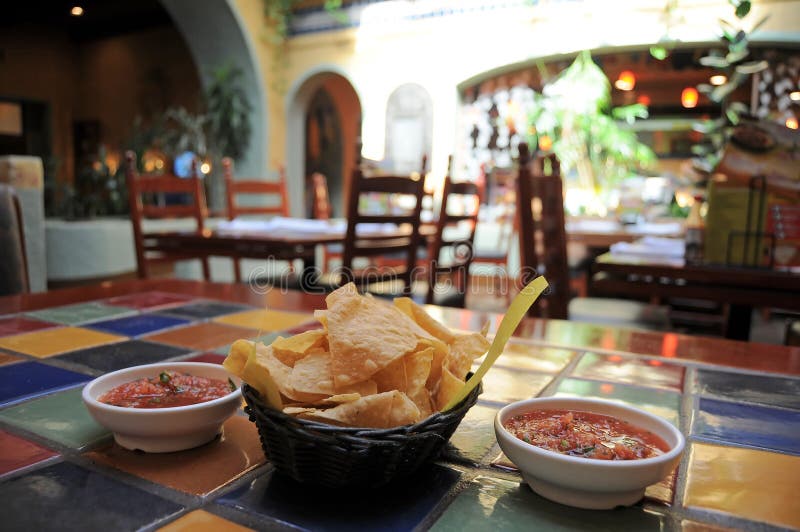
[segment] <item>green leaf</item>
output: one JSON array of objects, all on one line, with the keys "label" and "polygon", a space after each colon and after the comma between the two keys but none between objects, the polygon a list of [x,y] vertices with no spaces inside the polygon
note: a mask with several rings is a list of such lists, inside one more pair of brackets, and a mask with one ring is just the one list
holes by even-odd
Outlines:
[{"label": "green leaf", "polygon": [[736,8],[735,13],[738,18],[743,18],[750,12],[751,8],[751,2],[748,0],[743,0]]},{"label": "green leaf", "polygon": [[726,68],[730,66],[727,60],[723,57],[713,55],[709,55],[700,58],[699,61],[701,65],[709,67],[718,68]]},{"label": "green leaf", "polygon": [[741,61],[749,55],[749,50],[745,49],[735,52],[731,52],[727,54],[725,59],[729,64],[733,64]]},{"label": "green leaf", "polygon": [[668,50],[663,46],[658,45],[656,46],[650,46],[650,53],[652,57],[660,61],[665,59],[669,54]]},{"label": "green leaf", "polygon": [[739,113],[734,109],[730,107],[726,110],[726,115],[727,117],[730,121],[732,125],[737,125],[740,121]]},{"label": "green leaf", "polygon": [[768,68],[768,63],[764,60],[759,61],[752,61],[738,65],[735,68],[737,73],[748,75],[754,74],[762,71]]},{"label": "green leaf", "polygon": [[700,94],[709,94],[714,88],[715,87],[711,85],[706,83],[701,84],[697,85],[697,89]]}]

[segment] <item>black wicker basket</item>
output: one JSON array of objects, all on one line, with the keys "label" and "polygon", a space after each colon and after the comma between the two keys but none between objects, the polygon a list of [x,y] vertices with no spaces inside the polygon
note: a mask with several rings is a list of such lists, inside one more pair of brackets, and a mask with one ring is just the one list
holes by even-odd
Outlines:
[{"label": "black wicker basket", "polygon": [[475,404],[483,388],[480,384],[458,405],[450,411],[437,413],[415,424],[386,429],[372,429],[341,427],[297,418],[271,408],[263,403],[257,391],[244,383],[242,391],[247,404],[245,411],[257,427],[266,457],[281,472],[298,482],[328,487],[373,488],[410,476],[437,457],[469,409]]}]

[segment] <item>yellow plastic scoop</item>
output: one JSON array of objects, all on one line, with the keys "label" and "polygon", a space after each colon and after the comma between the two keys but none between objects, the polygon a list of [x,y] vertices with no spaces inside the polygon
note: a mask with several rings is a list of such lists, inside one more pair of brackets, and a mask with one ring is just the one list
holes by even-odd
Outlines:
[{"label": "yellow plastic scoop", "polygon": [[454,396],[451,400],[442,410],[447,411],[459,404],[478,384],[502,352],[506,344],[530,307],[549,285],[544,277],[539,276],[522,289],[512,301],[499,326],[493,341],[482,364],[467,382],[459,393]]}]

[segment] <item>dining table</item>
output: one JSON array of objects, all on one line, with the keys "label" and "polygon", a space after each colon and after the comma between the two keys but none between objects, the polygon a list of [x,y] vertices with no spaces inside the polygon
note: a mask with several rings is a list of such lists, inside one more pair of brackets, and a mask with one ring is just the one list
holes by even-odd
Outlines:
[{"label": "dining table", "polygon": [[785,268],[749,267],[686,261],[682,256],[643,255],[634,253],[616,253],[612,251],[599,255],[593,262],[589,290],[594,295],[603,296],[670,299],[677,298],[701,300],[727,306],[724,331],[726,338],[745,340],[749,338],[753,310],[757,308],[778,309],[800,311],[800,268]]},{"label": "dining table", "polygon": [[[161,454],[127,450],[115,443],[109,431],[91,418],[81,399],[82,388],[94,378],[122,368],[164,361],[223,362],[232,342],[244,338],[270,343],[273,339],[320,327],[312,311],[324,307],[324,296],[289,290],[254,291],[249,285],[164,279],[123,281],[0,298],[0,499],[4,508],[1,530],[441,530],[652,530],[656,531],[783,530],[800,528],[797,488],[800,477],[800,348],[566,321],[525,318],[483,380],[483,391],[439,456],[411,477],[373,490],[333,489],[297,483],[276,470],[264,453],[255,423],[241,410],[225,422],[222,434],[210,443],[188,450]],[[493,425],[498,410],[513,400],[544,396],[593,397],[637,407],[668,420],[687,437],[680,464],[671,475],[646,489],[644,498],[631,506],[602,511],[577,509],[549,501],[533,492],[497,445]],[[431,316],[453,330],[478,331],[488,321],[491,338],[503,314],[464,309],[424,306]]]}]

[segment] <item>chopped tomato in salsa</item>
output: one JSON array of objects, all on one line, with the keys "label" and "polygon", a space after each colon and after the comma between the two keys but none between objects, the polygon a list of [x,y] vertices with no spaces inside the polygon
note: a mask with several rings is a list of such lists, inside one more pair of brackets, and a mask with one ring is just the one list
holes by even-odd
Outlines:
[{"label": "chopped tomato in salsa", "polygon": [[236,388],[231,381],[227,382],[221,380],[174,372],[162,372],[159,376],[151,378],[143,378],[120,385],[110,390],[97,399],[101,402],[116,406],[136,408],[162,408],[183,406],[205,402],[225,396]]},{"label": "chopped tomato in salsa", "polygon": [[521,440],[538,447],[572,456],[606,460],[630,460],[658,456],[669,450],[669,446],[658,436],[629,423],[610,416],[578,411],[556,410],[540,410],[512,417],[504,423],[504,427]]}]

